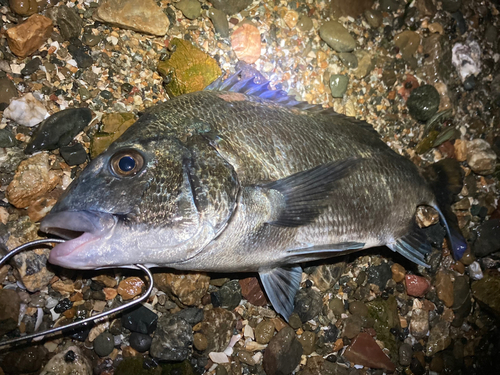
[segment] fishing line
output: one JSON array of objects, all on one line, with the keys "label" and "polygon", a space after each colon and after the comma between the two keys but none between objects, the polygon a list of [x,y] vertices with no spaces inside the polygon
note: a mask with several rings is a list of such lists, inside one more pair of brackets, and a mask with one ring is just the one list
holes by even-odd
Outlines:
[{"label": "fishing line", "polygon": [[[149,284],[147,290],[138,298],[125,304],[81,320],[62,326],[35,333],[4,341],[0,341],[0,347],[6,346],[33,339],[38,337],[42,337],[73,328],[79,327],[83,328],[93,323],[97,323],[103,320],[107,317],[139,304],[144,301],[147,300],[153,289],[153,276],[148,268],[141,264],[135,264],[135,266],[143,271],[149,280]],[[42,244],[52,244],[65,242],[65,239],[41,239],[26,243],[14,249],[4,256],[0,261],[0,267],[2,267],[9,259],[23,251]]]}]

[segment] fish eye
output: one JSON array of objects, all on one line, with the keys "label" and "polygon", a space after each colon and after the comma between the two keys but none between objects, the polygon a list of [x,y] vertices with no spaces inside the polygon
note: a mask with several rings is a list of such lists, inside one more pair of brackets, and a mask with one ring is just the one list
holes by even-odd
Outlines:
[{"label": "fish eye", "polygon": [[111,159],[110,165],[113,173],[119,177],[128,177],[136,175],[142,168],[144,164],[144,158],[140,153],[135,150],[122,150],[113,155]]}]

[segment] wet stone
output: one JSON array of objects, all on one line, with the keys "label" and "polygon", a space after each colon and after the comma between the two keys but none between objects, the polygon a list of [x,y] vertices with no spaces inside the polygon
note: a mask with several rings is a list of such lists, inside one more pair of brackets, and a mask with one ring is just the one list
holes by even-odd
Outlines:
[{"label": "wet stone", "polygon": [[204,320],[199,325],[197,332],[204,334],[208,342],[207,348],[205,352],[219,352],[225,350],[233,334],[233,330],[236,325],[236,321],[234,315],[230,311],[220,308],[216,308],[204,312]]},{"label": "wet stone", "polygon": [[381,289],[379,290],[384,290],[388,281],[392,278],[392,274],[391,267],[388,263],[385,262],[377,266],[372,266],[368,268],[368,283],[377,285]]},{"label": "wet stone", "polygon": [[78,14],[75,8],[70,8],[65,5],[49,9],[49,15],[55,24],[59,27],[61,35],[65,41],[69,41],[72,38],[79,38],[81,34],[81,30],[83,26],[83,21]]},{"label": "wet stone", "polygon": [[9,5],[11,10],[17,14],[23,16],[29,16],[35,13],[41,12],[46,5],[46,2],[42,1],[32,0],[10,0],[3,2]]},{"label": "wet stone", "polygon": [[3,114],[5,118],[8,118],[23,126],[32,127],[43,121],[48,115],[47,111],[42,103],[35,98],[32,93],[29,93],[20,98],[11,100],[9,106],[5,109]]},{"label": "wet stone", "polygon": [[464,89],[467,91],[471,91],[475,88],[476,84],[476,79],[474,75],[470,75],[472,76],[467,77],[463,83]]},{"label": "wet stone", "polygon": [[450,345],[452,341],[450,336],[449,327],[449,323],[443,321],[439,321],[431,330],[427,344],[426,351],[426,356],[432,356],[441,351],[446,349]]},{"label": "wet stone", "polygon": [[[18,92],[16,86],[13,81],[6,77],[2,77],[4,78],[0,78],[0,105],[3,105],[8,106],[10,103],[11,99],[12,99],[18,96]],[[6,108],[2,108],[2,110],[4,109]]]},{"label": "wet stone", "polygon": [[0,148],[8,147],[12,147],[16,145],[17,141],[12,132],[7,129],[0,129]]},{"label": "wet stone", "polygon": [[36,72],[39,68],[42,63],[41,59],[39,57],[35,57],[29,61],[21,71],[22,76],[28,76]]},{"label": "wet stone", "polygon": [[412,310],[412,314],[410,324],[410,331],[415,338],[418,339],[424,338],[427,334],[429,330],[429,315],[428,311],[421,309]]},{"label": "wet stone", "polygon": [[71,166],[82,164],[87,160],[87,155],[86,151],[81,143],[77,143],[71,146],[64,146],[60,148],[60,153],[63,158],[68,165]]},{"label": "wet stone", "polygon": [[215,8],[222,11],[227,15],[230,16],[240,12],[249,6],[252,2],[252,0],[213,0],[211,2],[214,7]]},{"label": "wet stone", "polygon": [[383,19],[382,12],[379,10],[367,9],[364,13],[365,18],[369,25],[373,28],[377,28],[381,26],[382,24]]},{"label": "wet stone", "polygon": [[332,312],[338,317],[345,312],[345,307],[343,301],[338,298],[334,298],[329,301],[329,307]]},{"label": "wet stone", "polygon": [[32,54],[38,50],[46,41],[52,33],[52,21],[48,18],[39,14],[34,14],[27,19],[27,20],[20,24],[11,28],[6,31],[7,39],[10,48],[12,52],[19,57],[23,58]]},{"label": "wet stone", "polygon": [[210,277],[204,274],[192,273],[183,274],[179,273],[163,273],[159,274],[154,274],[154,281],[158,288],[159,289],[176,298],[183,304],[190,306],[201,304],[201,299],[206,293],[208,289]]},{"label": "wet stone", "polygon": [[355,52],[358,62],[358,66],[357,68],[354,72],[355,77],[358,79],[362,79],[365,77],[370,73],[374,66],[371,54],[366,51],[360,50]]},{"label": "wet stone", "polygon": [[301,356],[303,354],[303,350],[302,346],[296,337],[294,330],[288,327],[285,327],[273,337],[264,353],[263,364],[264,369],[267,375],[274,375],[291,374],[300,362]]},{"label": "wet stone", "polygon": [[313,353],[316,341],[316,334],[310,331],[306,331],[302,333],[302,334],[299,338],[299,342],[300,342],[303,348],[303,354],[305,355],[309,355]]},{"label": "wet stone", "polygon": [[316,317],[320,313],[322,306],[322,299],[320,293],[311,288],[305,289],[300,289],[297,293],[295,297],[295,307],[294,311],[298,314],[300,318],[303,323]]},{"label": "wet stone", "polygon": [[251,64],[255,63],[259,59],[261,52],[261,37],[258,28],[251,24],[245,23],[238,26],[231,36],[231,46],[237,57],[241,61]]},{"label": "wet stone", "polygon": [[216,32],[223,38],[225,38],[229,37],[229,25],[226,14],[223,12],[217,9],[213,8],[211,8],[208,13],[209,17],[213,24]]},{"label": "wet stone", "polygon": [[320,37],[333,49],[338,52],[348,52],[353,51],[356,47],[356,42],[350,34],[339,22],[335,21],[331,21],[323,23],[319,30]]},{"label": "wet stone", "polygon": [[438,92],[433,86],[429,85],[424,85],[415,89],[411,92],[410,96],[407,101],[407,105],[410,115],[417,120],[422,121],[426,121],[430,119],[437,111],[439,107],[440,97]]},{"label": "wet stone", "polygon": [[400,347],[399,348],[399,361],[400,365],[405,366],[410,366],[413,353],[413,351],[411,345],[407,343],[402,343]]},{"label": "wet stone", "polygon": [[316,267],[310,277],[314,284],[320,291],[325,292],[333,287],[340,277],[344,271],[345,267],[345,262],[341,262],[333,264],[321,265]]},{"label": "wet stone", "polygon": [[47,353],[47,351],[44,346],[40,345],[30,346],[18,349],[10,349],[0,361],[0,367],[5,370],[8,374],[14,374],[12,375],[32,373],[40,370]]},{"label": "wet stone", "polygon": [[430,287],[429,283],[425,278],[420,276],[407,274],[405,278],[406,289],[408,295],[416,297],[421,297],[426,294]]},{"label": "wet stone", "polygon": [[4,289],[0,289],[0,337],[9,332],[17,328],[17,325],[19,317],[20,305],[21,301],[16,291]]},{"label": "wet stone", "polygon": [[198,0],[182,0],[175,4],[175,7],[181,11],[185,17],[191,20],[193,20],[200,16],[202,11],[201,6]]},{"label": "wet stone", "polygon": [[350,362],[372,368],[380,368],[391,372],[395,372],[395,366],[370,335],[366,333],[360,333],[344,353],[344,355]]},{"label": "wet stone", "polygon": [[144,306],[140,305],[139,307],[132,310],[128,310],[123,314],[121,318],[122,326],[128,329],[133,332],[136,332],[145,334],[149,334],[155,331],[157,325],[158,317],[154,312]]},{"label": "wet stone", "polygon": [[500,295],[498,292],[500,289],[500,278],[498,275],[486,273],[483,278],[479,280],[472,283],[472,293],[475,300],[479,302],[481,306],[494,313],[496,317],[500,317]]},{"label": "wet stone", "polygon": [[267,320],[263,320],[256,326],[254,330],[255,340],[260,344],[267,344],[272,338],[274,334],[275,328],[274,324],[271,321]]},{"label": "wet stone", "polygon": [[473,254],[477,257],[483,257],[500,250],[500,219],[490,219],[479,225],[476,230],[477,236],[472,248],[473,250]]},{"label": "wet stone", "polygon": [[442,0],[442,4],[443,10],[444,10],[451,13],[455,12],[459,10],[462,2],[462,0]]},{"label": "wet stone", "polygon": [[302,322],[298,314],[296,313],[292,313],[289,318],[289,325],[294,329],[298,329],[302,327]]},{"label": "wet stone", "polygon": [[368,309],[366,305],[363,302],[359,301],[353,301],[349,303],[349,312],[354,315],[367,316],[368,316]]},{"label": "wet stone", "polygon": [[350,69],[356,69],[358,66],[358,60],[355,54],[347,52],[343,52],[338,55],[341,61],[344,65],[345,66]]},{"label": "wet stone", "polygon": [[123,300],[129,300],[141,294],[143,289],[145,285],[141,278],[135,276],[133,277],[128,277],[120,282],[117,289],[117,293],[121,296]]},{"label": "wet stone", "polygon": [[190,346],[193,341],[192,327],[183,319],[174,315],[163,315],[158,321],[158,326],[151,344],[150,353],[152,357],[167,361],[183,361],[187,358],[191,351]]},{"label": "wet stone", "polygon": [[450,274],[444,271],[439,271],[436,275],[435,285],[438,297],[448,307],[453,307],[453,283]]},{"label": "wet stone", "polygon": [[41,375],[48,375],[52,374],[65,375],[86,375],[92,373],[92,368],[90,362],[77,346],[69,346],[66,350],[54,355],[45,366],[42,371]]},{"label": "wet stone", "polygon": [[331,93],[334,98],[342,98],[347,90],[349,79],[346,75],[336,74],[335,74],[330,77],[330,85]]},{"label": "wet stone", "polygon": [[140,353],[142,353],[146,352],[150,348],[152,341],[152,337],[149,335],[139,333],[135,332],[132,332],[129,339],[130,345],[131,347]]},{"label": "wet stone", "polygon": [[219,295],[220,299],[221,307],[226,309],[231,310],[238,306],[242,298],[241,289],[238,280],[231,280],[223,285],[219,290]]},{"label": "wet stone", "polygon": [[87,54],[83,45],[78,39],[72,38],[71,43],[68,47],[68,51],[72,56],[77,63],[78,67],[82,69],[90,68],[94,62],[93,58]]},{"label": "wet stone", "polygon": [[405,280],[406,271],[405,268],[397,263],[394,263],[391,267],[392,275],[392,279],[396,282],[398,283],[403,281],[404,280]]},{"label": "wet stone", "polygon": [[242,297],[246,299],[250,303],[256,306],[264,306],[267,304],[267,300],[266,296],[261,287],[259,281],[256,277],[251,277],[244,279],[240,279],[239,282],[241,289]]},{"label": "wet stone", "polygon": [[344,327],[344,336],[350,339],[352,339],[358,335],[361,331],[363,321],[362,320],[360,316],[356,316],[352,315],[354,316],[350,316],[345,320]]},{"label": "wet stone", "polygon": [[405,60],[409,61],[411,57],[413,57],[418,48],[420,44],[420,35],[413,31],[406,30],[399,34],[394,37],[394,44],[399,48],[402,55]]},{"label": "wet stone", "polygon": [[93,342],[94,347],[94,351],[101,357],[107,356],[108,355],[113,351],[114,347],[114,338],[112,334],[107,331],[106,331],[97,336],[96,338]]},{"label": "wet stone", "polygon": [[475,139],[468,142],[467,145],[467,163],[474,172],[481,175],[487,175],[493,173],[495,169],[497,156],[495,152],[491,148],[490,144],[482,139]]},{"label": "wet stone", "polygon": [[397,0],[381,0],[380,3],[380,10],[383,11],[389,12],[393,12],[399,9],[401,5]]},{"label": "wet stone", "polygon": [[313,27],[313,23],[310,17],[309,17],[305,15],[300,15],[298,19],[297,24],[298,28],[304,32],[306,32],[310,31]]}]

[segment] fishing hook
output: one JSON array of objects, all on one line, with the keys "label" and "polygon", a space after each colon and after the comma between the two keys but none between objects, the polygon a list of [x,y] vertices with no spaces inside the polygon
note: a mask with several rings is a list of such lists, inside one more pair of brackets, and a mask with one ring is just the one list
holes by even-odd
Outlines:
[{"label": "fishing hook", "polygon": [[[96,323],[113,314],[115,314],[140,303],[147,300],[153,289],[153,276],[148,268],[141,264],[135,264],[136,267],[144,271],[149,280],[148,289],[139,298],[117,307],[90,317],[62,326],[35,333],[4,341],[0,341],[0,347],[10,345],[35,338],[48,335],[77,327],[86,326],[90,323]],[[50,243],[62,243],[66,241],[63,239],[41,239],[26,243],[12,250],[0,260],[0,267],[2,267],[10,258],[27,249],[38,245]]]}]

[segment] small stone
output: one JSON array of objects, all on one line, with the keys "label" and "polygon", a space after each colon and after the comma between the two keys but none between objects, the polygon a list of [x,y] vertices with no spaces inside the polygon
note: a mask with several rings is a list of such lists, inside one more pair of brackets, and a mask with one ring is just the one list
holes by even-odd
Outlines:
[{"label": "small stone", "polygon": [[297,339],[294,330],[288,327],[285,327],[273,337],[264,353],[263,362],[263,367],[267,375],[274,375],[291,374],[299,364],[303,353],[303,347]]},{"label": "small stone", "polygon": [[393,12],[397,10],[401,7],[401,4],[396,0],[381,0],[380,3],[380,8],[378,8],[382,11],[391,12]]},{"label": "small stone", "polygon": [[316,334],[313,332],[309,331],[305,331],[299,338],[299,342],[301,343],[303,350],[303,354],[305,355],[309,355],[313,353],[314,351],[316,340]]},{"label": "small stone", "polygon": [[422,85],[411,92],[410,96],[407,101],[407,105],[410,115],[417,120],[422,121],[426,121],[430,119],[437,111],[439,107],[440,96],[436,89],[430,85]]},{"label": "small stone", "polygon": [[330,85],[331,93],[334,98],[342,98],[347,90],[347,88],[349,80],[348,76],[340,74],[335,74],[330,77]]},{"label": "small stone", "polygon": [[81,34],[81,30],[83,26],[83,21],[80,17],[75,9],[64,5],[56,7],[49,9],[49,10],[47,15],[51,18],[55,25],[59,27],[61,35],[65,41],[69,41],[72,38],[79,38]]},{"label": "small stone", "polygon": [[267,344],[272,338],[274,334],[275,328],[274,324],[271,321],[267,320],[262,320],[255,328],[254,334],[255,336],[255,340],[260,344]]},{"label": "small stone", "polygon": [[425,338],[429,330],[429,315],[428,311],[421,309],[414,309],[412,313],[410,324],[410,331],[416,339],[420,339]]},{"label": "small stone", "polygon": [[289,318],[288,324],[294,329],[298,329],[302,327],[302,322],[298,314],[296,313],[292,313]]},{"label": "small stone", "polygon": [[406,274],[405,278],[406,290],[408,295],[416,297],[422,297],[426,294],[430,287],[430,283],[423,277],[415,275]]},{"label": "small stone", "polygon": [[238,59],[252,65],[260,58],[261,50],[261,39],[259,30],[253,25],[245,22],[234,31],[231,37],[231,46]]},{"label": "small stone", "polygon": [[143,0],[139,2],[132,0],[107,0],[102,2],[97,10],[93,15],[96,20],[112,24],[120,27],[158,36],[163,36],[167,33],[170,23],[167,16],[157,4],[154,0]]},{"label": "small stone", "polygon": [[41,12],[46,5],[46,2],[42,1],[32,0],[9,0],[9,5],[11,10],[17,14],[24,17],[30,16],[30,15]]},{"label": "small stone", "polygon": [[443,321],[439,321],[431,330],[427,344],[426,351],[426,355],[430,357],[441,351],[446,349],[450,345],[452,341],[450,336],[449,327],[449,323]]},{"label": "small stone", "polygon": [[411,345],[407,343],[402,343],[400,347],[399,348],[399,361],[400,365],[405,366],[410,366],[413,353],[413,351]]},{"label": "small stone", "polygon": [[19,296],[16,291],[12,290],[4,289],[0,289],[0,337],[9,332],[17,328],[18,324],[19,314],[21,301]]},{"label": "small stone", "polygon": [[107,331],[106,331],[97,336],[96,338],[93,342],[94,348],[94,350],[100,357],[104,357],[108,355],[113,351],[114,347],[114,338],[112,334]]},{"label": "small stone", "polygon": [[419,34],[413,31],[406,30],[399,34],[395,35],[394,40],[394,44],[399,48],[402,55],[405,60],[409,60],[416,52],[420,44],[421,39]]},{"label": "small stone", "polygon": [[219,292],[221,307],[226,309],[231,310],[238,306],[242,298],[241,289],[238,280],[231,280],[223,285],[220,289]]},{"label": "small stone", "polygon": [[191,325],[194,325],[202,321],[204,316],[204,310],[199,308],[193,307],[191,308],[187,308],[180,311],[176,313],[176,317],[177,316],[185,320]]},{"label": "small stone", "polygon": [[63,158],[68,165],[71,166],[82,164],[87,160],[87,153],[82,144],[81,143],[77,143],[72,146],[64,146],[60,148],[60,153]]},{"label": "small stone", "polygon": [[471,295],[470,290],[469,283],[466,277],[462,276],[457,276],[455,279],[453,286],[454,286],[454,303],[452,307],[455,317],[454,322],[453,320],[452,325],[457,326],[461,326],[464,318],[468,316],[471,310],[472,306]]},{"label": "small stone", "polygon": [[31,93],[29,93],[20,98],[12,100],[9,105],[4,111],[3,116],[12,120],[21,125],[31,127],[35,126],[48,117],[48,113],[42,103],[36,99]]},{"label": "small stone", "polygon": [[9,130],[5,129],[0,129],[0,148],[12,147],[16,145],[17,141],[13,134]]},{"label": "small stone", "polygon": [[238,280],[240,285],[242,297],[246,299],[250,304],[257,306],[264,306],[268,303],[266,296],[261,287],[259,281],[256,277],[251,277],[247,278]]},{"label": "small stone", "polygon": [[50,170],[49,161],[49,155],[46,153],[41,153],[21,162],[12,181],[7,188],[6,196],[10,203],[19,208],[25,208],[38,198],[42,197],[56,187],[61,178],[61,171]]},{"label": "small stone", "polygon": [[212,352],[220,352],[226,349],[229,342],[233,335],[233,331],[236,325],[236,320],[234,314],[227,310],[220,308],[216,308],[204,312],[204,320],[195,327],[195,331],[204,334],[207,339],[208,345],[205,354]]},{"label": "small stone", "polygon": [[417,223],[421,228],[425,228],[438,223],[439,221],[439,216],[436,210],[431,207],[427,206],[421,206],[417,208],[417,213],[416,217]]},{"label": "small stone", "polygon": [[216,32],[223,38],[225,38],[229,37],[229,25],[226,14],[223,12],[217,9],[213,8],[211,8],[208,13],[209,17],[213,24]]},{"label": "small stone", "polygon": [[345,307],[343,301],[338,298],[334,298],[329,301],[329,307],[331,311],[336,315],[334,316],[340,317],[341,314],[345,313]]},{"label": "small stone", "polygon": [[338,55],[341,61],[344,65],[345,66],[350,69],[356,69],[358,66],[358,60],[355,54],[347,52],[343,52]]},{"label": "small stone", "polygon": [[437,293],[439,299],[444,302],[445,306],[449,307],[453,307],[453,283],[450,274],[444,271],[439,271],[436,275],[435,285]]},{"label": "small stone", "polygon": [[339,22],[335,21],[331,21],[323,23],[319,30],[320,37],[333,49],[338,52],[348,52],[353,51],[356,47],[356,42],[350,34]]},{"label": "small stone", "polygon": [[201,10],[201,5],[198,0],[182,0],[175,4],[175,7],[181,11],[185,17],[191,20],[198,18],[201,14],[202,8]]},{"label": "small stone", "polygon": [[367,9],[364,13],[365,18],[369,25],[373,28],[377,28],[381,26],[382,24],[383,19],[382,12],[379,10]]},{"label": "small stone", "polygon": [[475,88],[476,84],[476,79],[474,75],[470,75],[464,80],[463,85],[465,90],[467,91],[471,91]]},{"label": "small stone", "polygon": [[311,281],[313,281],[315,286],[322,292],[325,292],[331,289],[337,282],[344,271],[346,265],[345,262],[337,262],[339,263],[320,265],[315,267],[314,271],[310,276]]},{"label": "small stone", "polygon": [[92,112],[87,108],[69,108],[56,113],[47,118],[38,128],[31,141],[24,151],[29,154],[43,150],[52,150],[69,144],[77,134],[81,132],[90,122],[92,118]]},{"label": "small stone", "polygon": [[21,347],[20,349],[13,348],[4,354],[3,358],[0,362],[1,369],[8,369],[8,374],[25,374],[37,372],[42,368],[42,365],[47,355],[47,349],[42,345],[30,346]]},{"label": "small stone", "polygon": [[91,159],[93,159],[108,148],[109,145],[113,142],[128,129],[131,125],[135,123],[135,115],[132,113],[109,113],[102,116],[102,125],[99,132],[95,134],[91,141]]},{"label": "small stone", "polygon": [[71,42],[68,46],[68,51],[73,57],[77,64],[79,68],[83,69],[91,67],[94,62],[93,58],[87,54],[86,49],[82,42],[78,39],[72,37]]},{"label": "small stone", "polygon": [[178,273],[159,273],[154,275],[154,281],[159,290],[161,290],[178,298],[181,303],[188,306],[198,305],[201,303],[201,299],[208,291],[210,277],[204,274],[194,273],[188,273],[184,274]]},{"label": "small stone", "polygon": [[206,350],[208,346],[208,342],[206,336],[200,333],[195,333],[193,337],[193,344],[196,349],[200,351],[204,351]]},{"label": "small stone", "polygon": [[481,280],[483,277],[484,276],[480,265],[476,260],[469,265],[468,269],[470,277],[474,280]]},{"label": "small stone", "polygon": [[374,66],[372,58],[372,55],[366,51],[362,50],[360,50],[355,52],[358,62],[358,66],[354,72],[355,77],[358,79],[362,79],[366,77],[372,70]]},{"label": "small stone", "polygon": [[388,281],[392,278],[392,274],[391,267],[388,263],[384,262],[377,266],[370,266],[368,269],[368,278],[367,280],[369,284],[374,284],[378,286],[380,290],[384,290]]},{"label": "small stone", "polygon": [[73,281],[69,279],[67,280],[62,280],[60,279],[55,282],[51,284],[52,289],[61,294],[62,296],[67,297],[74,293],[75,289]]},{"label": "small stone", "polygon": [[322,306],[322,299],[320,293],[311,288],[305,289],[300,289],[297,293],[295,297],[295,306],[294,310],[299,316],[302,322],[304,323],[314,318],[321,312]]},{"label": "small stone", "polygon": [[112,288],[103,288],[102,292],[104,293],[106,301],[111,300],[113,300],[117,295],[118,294],[116,289]]},{"label": "small stone", "polygon": [[133,277],[128,277],[121,281],[118,286],[117,291],[120,296],[122,296],[123,300],[129,300],[141,294],[145,286],[144,281],[140,278],[135,276]]},{"label": "small stone", "polygon": [[485,175],[492,174],[495,169],[497,156],[489,144],[489,143],[482,139],[475,139],[468,142],[467,145],[467,162],[471,169],[476,173],[481,175]]},{"label": "small stone", "polygon": [[152,341],[152,339],[150,335],[134,332],[132,332],[129,339],[130,345],[133,349],[140,353],[142,353],[146,352],[150,348]]},{"label": "small stone", "polygon": [[4,106],[0,108],[0,109],[4,109],[5,108],[10,104],[11,100],[18,96],[18,92],[16,86],[12,80],[7,77],[2,77],[4,78],[0,78],[0,106]]},{"label": "small stone", "polygon": [[241,350],[237,352],[237,356],[240,361],[250,366],[254,366],[256,363],[252,356],[252,355],[253,354],[248,351],[245,350]]},{"label": "small stone", "polygon": [[364,317],[368,316],[368,309],[366,305],[363,302],[359,301],[353,301],[349,303],[349,312],[354,315],[359,315]]},{"label": "small stone", "polygon": [[90,361],[84,356],[79,347],[75,346],[69,346],[67,349],[53,356],[44,367],[40,375],[49,375],[53,374],[64,375],[87,375],[92,374],[92,367]]},{"label": "small stone", "polygon": [[11,28],[7,29],[6,33],[9,46],[12,52],[19,57],[23,58],[30,55],[35,52],[44,44],[51,34],[53,25],[51,20],[44,16],[37,14],[33,14],[24,22]]},{"label": "small stone", "polygon": [[395,263],[391,266],[392,278],[393,280],[398,283],[403,281],[404,280],[405,280],[406,271],[404,267],[397,263]]},{"label": "small stone", "polygon": [[164,315],[158,320],[158,324],[150,349],[150,354],[152,357],[167,361],[182,361],[186,359],[191,352],[190,347],[193,341],[192,327],[183,319],[174,315]]},{"label": "small stone", "polygon": [[496,274],[491,273],[486,273],[482,279],[473,282],[471,288],[474,299],[482,306],[488,310],[494,313],[497,318],[500,317],[500,293],[498,292],[500,289],[500,277]]},{"label": "small stone", "polygon": [[99,283],[100,283],[105,286],[110,288],[114,288],[117,284],[116,278],[103,274],[91,278],[95,281]]},{"label": "small stone", "polygon": [[481,71],[481,48],[476,41],[472,41],[465,44],[459,43],[455,44],[452,49],[452,64],[457,70],[463,83],[469,75],[478,75]]},{"label": "small stone", "polygon": [[313,27],[313,23],[310,17],[309,17],[305,15],[301,14],[299,17],[297,22],[298,28],[304,32],[306,32],[310,31]]},{"label": "small stone", "polygon": [[22,76],[28,76],[36,72],[39,68],[42,63],[41,59],[39,57],[35,57],[29,61],[21,71]]},{"label": "small stone", "polygon": [[380,368],[391,372],[395,372],[395,366],[370,335],[366,333],[360,333],[353,341],[351,345],[344,351],[344,357],[353,363],[372,368]]},{"label": "small stone", "polygon": [[299,16],[297,12],[292,10],[288,10],[283,17],[284,22],[285,22],[290,29],[294,29],[297,24]]},{"label": "small stone", "polygon": [[141,305],[139,307],[132,310],[128,310],[123,314],[121,318],[121,322],[123,327],[128,329],[133,332],[136,332],[144,334],[150,334],[154,332],[157,326],[158,315],[149,309]]},{"label": "small stone", "polygon": [[358,335],[361,331],[362,325],[362,320],[360,316],[356,316],[352,315],[354,316],[350,316],[345,320],[344,327],[343,336],[352,339]]},{"label": "small stone", "polygon": [[214,7],[215,8],[222,11],[229,16],[233,15],[242,11],[249,6],[252,2],[252,0],[213,0],[211,2]]}]

